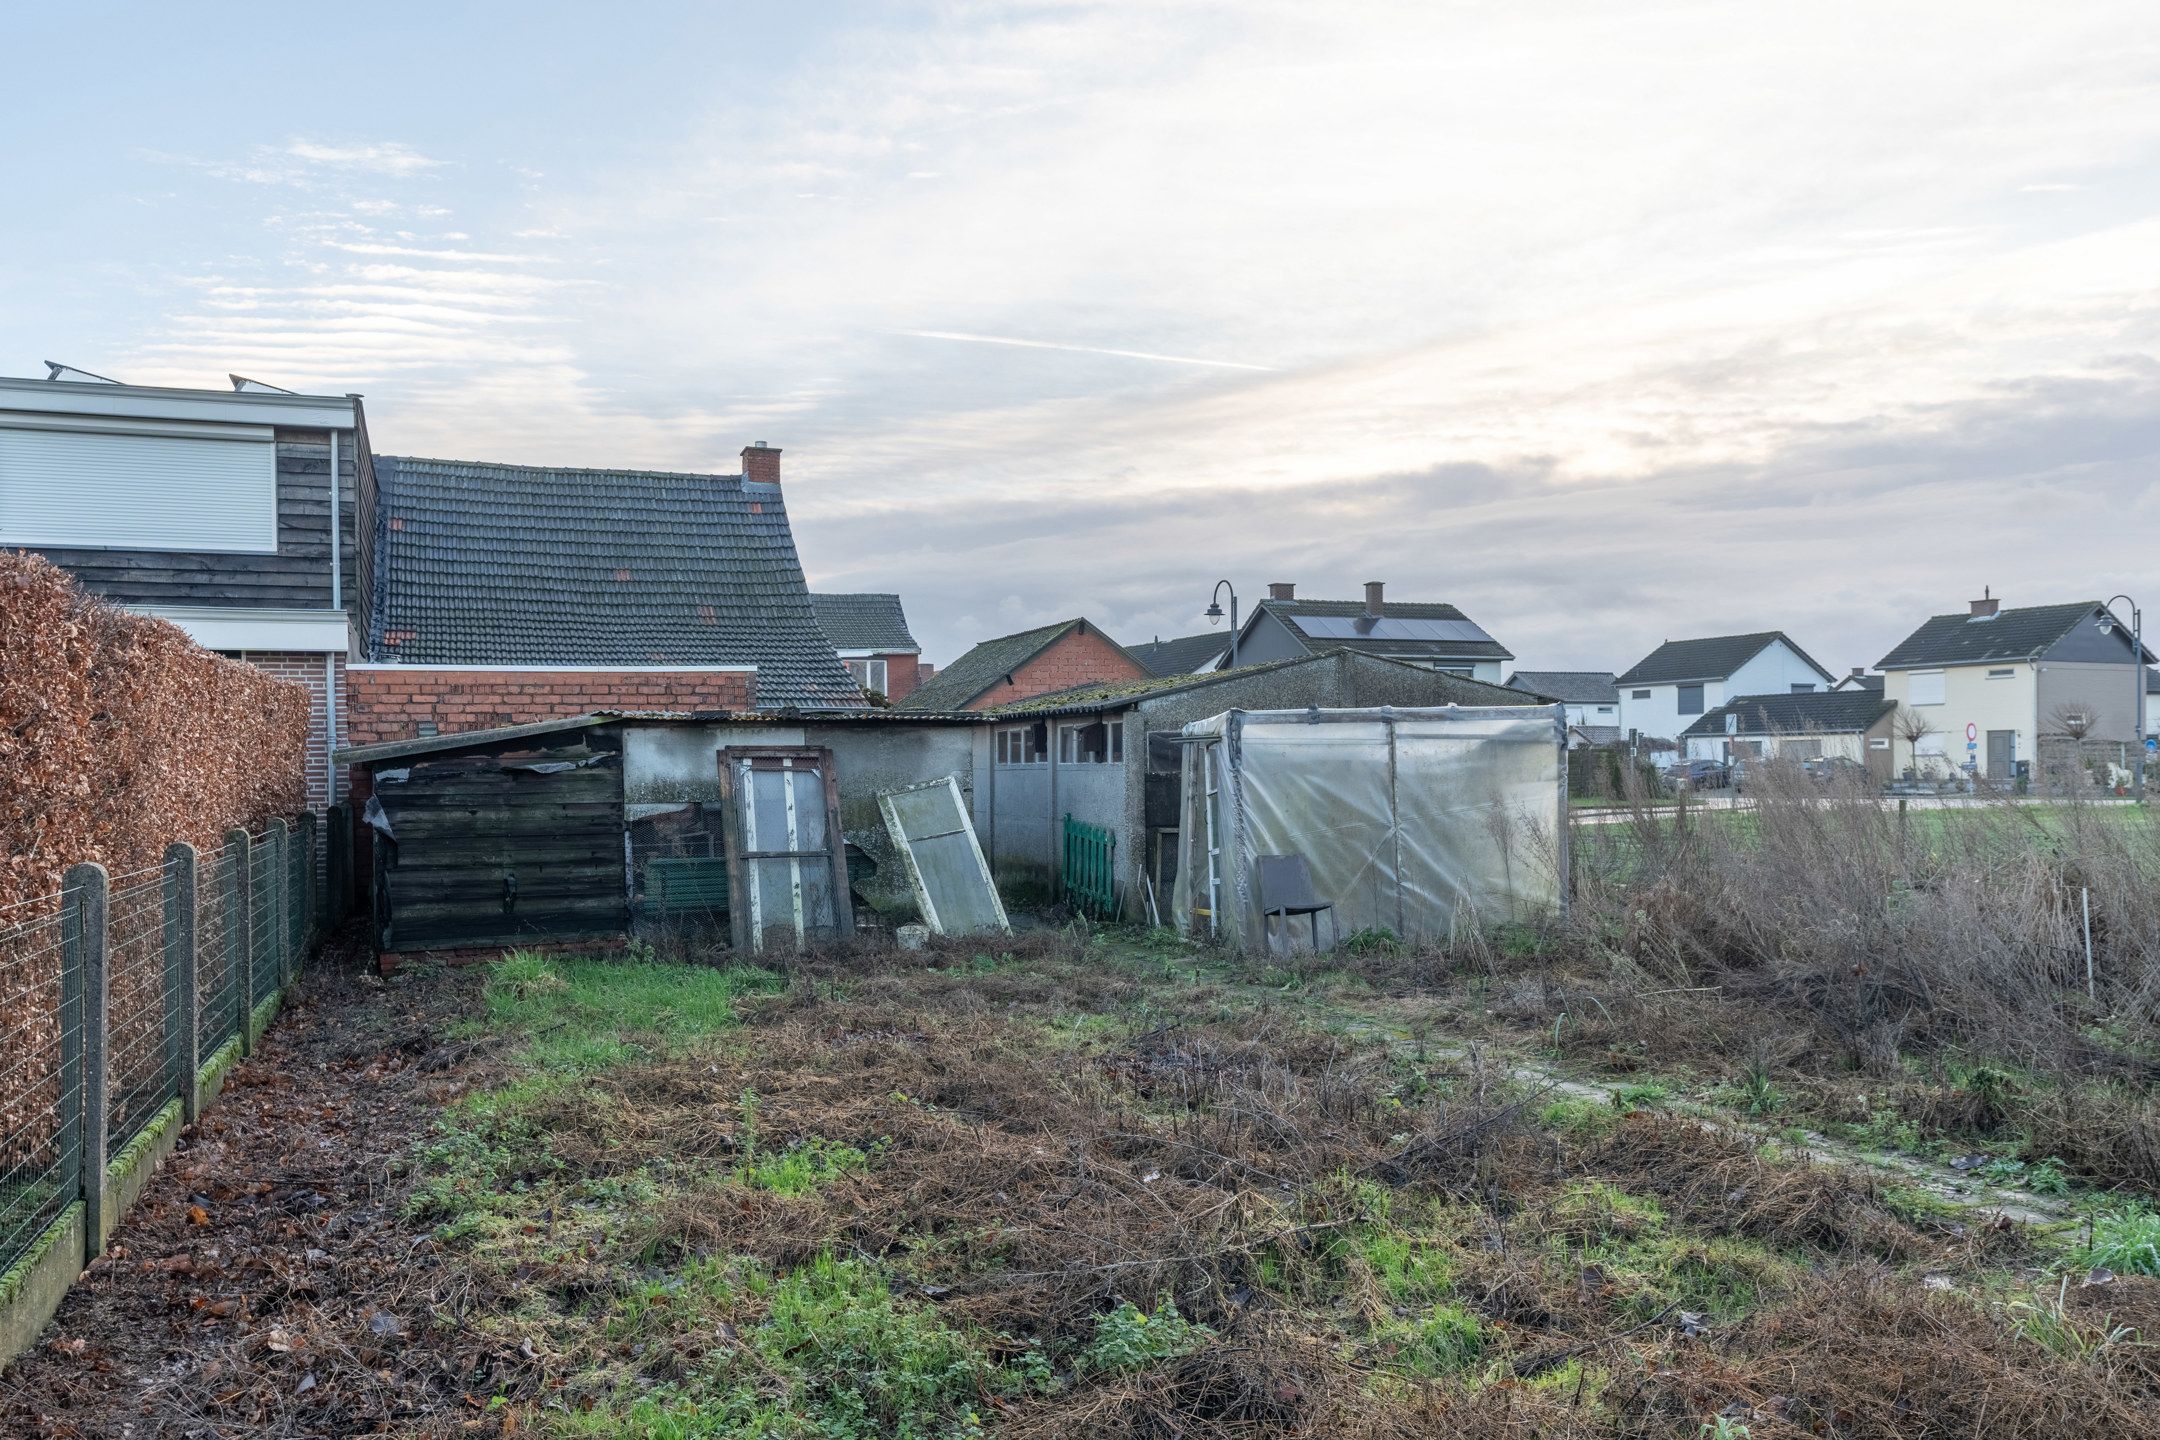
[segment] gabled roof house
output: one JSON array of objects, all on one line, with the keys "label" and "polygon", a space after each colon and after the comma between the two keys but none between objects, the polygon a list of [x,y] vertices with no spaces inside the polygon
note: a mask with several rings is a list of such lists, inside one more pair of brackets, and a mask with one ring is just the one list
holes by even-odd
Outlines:
[{"label": "gabled roof house", "polygon": [[903,709],[940,712],[980,710],[1079,685],[1150,678],[1149,669],[1085,618],[1075,618],[980,642],[934,675],[907,698]]},{"label": "gabled roof house", "polygon": [[2021,767],[2040,757],[2043,743],[2072,739],[2124,743],[2133,740],[2140,664],[2151,661],[2151,651],[2134,656],[2129,627],[2096,600],[2006,609],[1990,592],[1969,603],[1967,612],[1930,616],[1877,663],[1885,678],[1885,695],[1929,726],[1926,736],[1898,742],[1900,765],[1935,776],[1959,770],[1999,783],[2015,778]]},{"label": "gabled roof house", "polygon": [[1674,740],[1699,716],[1734,696],[1797,693],[1829,689],[1835,678],[1780,630],[1665,641],[1617,678],[1623,730],[1653,739]]},{"label": "gabled roof house", "polygon": [[866,694],[882,696],[895,704],[910,695],[920,682],[920,648],[909,629],[899,595],[886,593],[813,593],[811,597],[819,624],[855,682]]},{"label": "gabled roof house", "polygon": [[1341,649],[1500,684],[1503,663],[1513,659],[1512,653],[1452,604],[1388,600],[1383,581],[1366,582],[1364,600],[1298,599],[1294,582],[1271,583],[1268,596],[1242,624],[1237,649],[1238,664],[1247,665]]},{"label": "gabled roof house", "polygon": [[376,455],[373,607],[364,663],[350,667],[350,740],[358,744],[506,725],[633,704],[650,709],[824,712],[863,708],[864,697],[819,626],[797,557],[779,481],[779,450],[757,444],[743,450],[743,473],[732,475],[545,467]]},{"label": "gabled roof house", "polygon": [[1838,759],[1865,766],[1870,779],[1880,784],[1893,778],[1892,725],[1898,706],[1880,694],[1860,688],[1742,696],[1728,701],[1698,718],[1681,736],[1688,758],[1727,761],[1750,758],[1799,760]]},{"label": "gabled roof house", "polygon": [[1516,671],[1507,682],[1509,687],[1565,706],[1570,733],[1581,736],[1581,742],[1594,745],[1609,744],[1622,738],[1616,682],[1613,672],[1559,671]]}]

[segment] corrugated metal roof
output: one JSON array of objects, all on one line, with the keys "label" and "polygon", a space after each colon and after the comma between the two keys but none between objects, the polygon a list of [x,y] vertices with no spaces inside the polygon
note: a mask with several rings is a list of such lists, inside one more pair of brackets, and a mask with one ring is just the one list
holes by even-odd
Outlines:
[{"label": "corrugated metal roof", "polygon": [[948,725],[982,723],[984,715],[973,712],[909,712],[886,708],[868,708],[849,711],[605,710],[539,721],[339,748],[333,755],[334,764],[359,764],[500,743],[614,722],[686,724],[732,724],[774,726],[885,726],[909,724]]}]

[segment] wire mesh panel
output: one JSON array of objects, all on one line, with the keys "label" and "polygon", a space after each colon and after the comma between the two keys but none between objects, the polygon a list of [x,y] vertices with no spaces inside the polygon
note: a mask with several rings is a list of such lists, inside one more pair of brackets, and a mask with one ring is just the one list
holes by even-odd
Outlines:
[{"label": "wire mesh panel", "polygon": [[288,975],[296,970],[308,944],[311,907],[309,901],[313,888],[314,864],[311,846],[313,827],[304,825],[288,832],[284,869],[285,885],[285,931],[287,939],[286,960]]},{"label": "wire mesh panel", "polygon": [[[80,1111],[80,1066],[67,1067],[66,1056],[80,1050],[81,1008],[62,1004],[67,987],[80,979],[64,943],[64,921],[55,904],[0,908],[0,1103],[0,1270],[13,1265],[77,1195],[79,1143],[68,1122]],[[45,911],[36,918],[7,925],[8,909]]]},{"label": "wire mesh panel", "polygon": [[167,1007],[164,885],[161,873],[154,871],[116,885],[110,894],[107,951],[108,982],[107,1087],[108,1159],[119,1152],[176,1091],[166,1028]]},{"label": "wire mesh panel", "polygon": [[274,831],[267,831],[249,847],[252,872],[250,889],[251,927],[252,994],[258,1005],[279,988],[280,940],[279,920],[280,904],[281,859]]},{"label": "wire mesh panel", "polygon": [[241,909],[235,857],[228,846],[202,852],[197,862],[197,1010],[196,1021],[199,1053],[205,1060],[238,1032],[241,980],[237,964],[237,947],[244,938],[245,916]]}]

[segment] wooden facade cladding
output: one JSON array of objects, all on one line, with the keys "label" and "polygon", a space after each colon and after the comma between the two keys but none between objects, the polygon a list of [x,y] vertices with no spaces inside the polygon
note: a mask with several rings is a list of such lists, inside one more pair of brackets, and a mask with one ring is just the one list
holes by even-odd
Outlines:
[{"label": "wooden facade cladding", "polygon": [[[272,609],[328,609],[332,606],[329,474],[330,432],[281,428],[276,431],[277,548],[275,553],[212,552],[27,546],[72,573],[90,592],[114,604],[158,606],[227,606]],[[355,522],[357,479],[367,470],[363,428],[339,436],[340,560],[344,604],[359,602],[358,578],[363,575]]]}]

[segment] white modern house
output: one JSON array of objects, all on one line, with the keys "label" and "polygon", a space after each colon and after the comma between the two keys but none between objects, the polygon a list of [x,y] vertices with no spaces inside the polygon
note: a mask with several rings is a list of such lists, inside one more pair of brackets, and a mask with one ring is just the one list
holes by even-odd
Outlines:
[{"label": "white modern house", "polygon": [[1837,679],[1780,631],[1666,641],[1616,679],[1622,731],[1646,738],[1675,741],[1699,717],[1736,697],[1811,692],[1830,689]]}]

